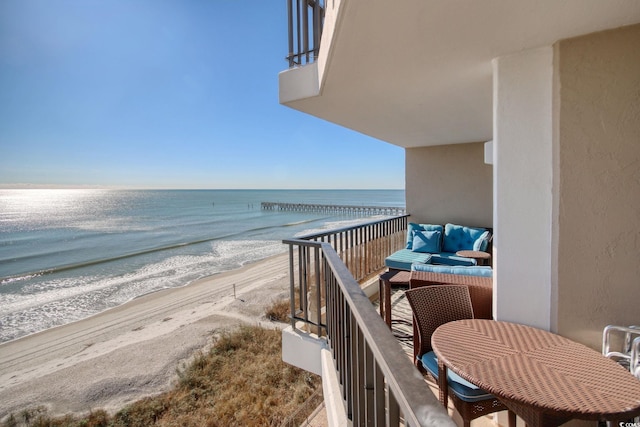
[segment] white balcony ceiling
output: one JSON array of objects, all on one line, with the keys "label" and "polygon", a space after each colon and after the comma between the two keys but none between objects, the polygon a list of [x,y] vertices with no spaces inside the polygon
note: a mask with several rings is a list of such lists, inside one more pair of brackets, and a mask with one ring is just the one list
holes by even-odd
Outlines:
[{"label": "white balcony ceiling", "polygon": [[558,40],[640,22],[640,0],[406,0],[396,1],[374,0],[342,0],[339,13],[319,95],[286,102],[288,106],[402,147],[412,147],[492,140],[492,59],[529,49],[551,45]]}]

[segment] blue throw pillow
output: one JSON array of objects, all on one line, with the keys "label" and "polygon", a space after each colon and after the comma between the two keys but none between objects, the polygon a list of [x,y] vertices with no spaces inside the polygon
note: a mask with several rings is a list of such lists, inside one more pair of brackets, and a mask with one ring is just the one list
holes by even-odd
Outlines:
[{"label": "blue throw pillow", "polygon": [[408,223],[407,235],[406,248],[412,250],[413,244],[413,240],[414,232],[419,231],[438,231],[442,233],[444,229],[442,225],[426,224]]},{"label": "blue throw pillow", "polygon": [[413,239],[414,233],[417,231],[423,231],[424,229],[421,225],[414,223],[409,223],[408,226],[407,230],[407,234],[406,249],[412,249]]},{"label": "blue throw pillow", "polygon": [[413,239],[412,244],[412,251],[416,252],[429,253],[437,253],[441,252],[440,247],[441,236],[441,232],[437,231],[414,231]]}]

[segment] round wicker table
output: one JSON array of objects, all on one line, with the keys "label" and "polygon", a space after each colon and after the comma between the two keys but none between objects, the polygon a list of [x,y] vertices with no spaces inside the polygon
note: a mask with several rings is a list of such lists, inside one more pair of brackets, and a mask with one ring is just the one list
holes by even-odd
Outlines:
[{"label": "round wicker table", "polygon": [[469,258],[474,258],[479,265],[486,265],[491,256],[489,253],[482,251],[466,250],[456,251],[456,255],[459,256]]},{"label": "round wicker table", "polygon": [[[447,367],[472,383],[493,394],[530,426],[558,426],[572,419],[619,421],[624,421],[640,415],[640,381],[618,364],[590,348],[550,332],[518,324],[480,319],[473,319],[447,323],[438,328],[432,336],[432,346],[438,357],[439,369],[439,378],[446,378]],[[447,381],[439,381],[441,402],[446,403]]]}]

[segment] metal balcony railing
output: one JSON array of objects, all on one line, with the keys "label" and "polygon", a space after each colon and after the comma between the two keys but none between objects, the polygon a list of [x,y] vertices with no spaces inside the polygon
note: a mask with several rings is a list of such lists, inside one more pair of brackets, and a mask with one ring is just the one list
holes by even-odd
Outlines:
[{"label": "metal balcony railing", "polygon": [[290,265],[292,327],[301,321],[326,339],[332,354],[347,416],[353,425],[399,426],[455,426],[440,404],[361,288],[355,277],[365,278],[380,271],[384,266],[384,257],[404,246],[407,226],[407,215],[390,219],[296,239],[290,239],[282,242],[289,245]]},{"label": "metal balcony railing", "polygon": [[322,251],[317,242],[327,242],[337,253],[356,281],[361,282],[379,273],[384,267],[384,261],[387,256],[405,245],[408,214],[383,220],[307,235],[282,242],[289,245],[290,265],[291,295],[296,295],[292,300],[292,325],[295,329],[297,322],[303,322],[309,326],[314,326],[318,335],[323,335],[327,326],[318,315],[324,307],[324,290],[321,285],[324,272],[321,267]]},{"label": "metal balcony railing", "polygon": [[325,6],[325,0],[287,0],[288,24],[288,40],[289,52],[286,58],[289,63],[289,68],[310,63],[315,61],[319,52],[321,38],[324,20]]}]

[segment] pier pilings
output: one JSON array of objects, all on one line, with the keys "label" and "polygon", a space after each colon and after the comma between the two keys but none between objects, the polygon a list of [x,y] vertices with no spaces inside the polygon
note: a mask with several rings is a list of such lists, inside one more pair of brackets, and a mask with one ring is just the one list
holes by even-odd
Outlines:
[{"label": "pier pilings", "polygon": [[272,202],[261,202],[261,210],[271,210],[297,212],[308,212],[331,213],[358,215],[405,215],[407,210],[403,207],[371,206],[337,205],[329,204],[316,204],[294,203]]}]

